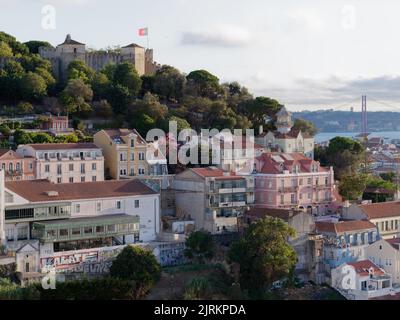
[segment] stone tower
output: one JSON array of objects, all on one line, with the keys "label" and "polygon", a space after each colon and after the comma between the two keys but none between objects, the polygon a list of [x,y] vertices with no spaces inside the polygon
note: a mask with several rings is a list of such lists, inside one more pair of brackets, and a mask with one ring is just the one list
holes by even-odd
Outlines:
[{"label": "stone tower", "polygon": [[277,121],[276,123],[277,129],[280,133],[284,134],[290,132],[293,125],[292,122],[291,113],[287,111],[287,109],[283,106],[276,115],[277,117]]},{"label": "stone tower", "polygon": [[76,60],[80,60],[85,61],[85,57],[86,53],[85,44],[79,42],[72,39],[70,33],[66,37],[65,41],[57,46],[55,52],[56,56],[58,56],[60,61],[59,64],[59,73],[61,76],[61,80],[65,80],[67,76],[67,70],[68,66],[72,61]]}]

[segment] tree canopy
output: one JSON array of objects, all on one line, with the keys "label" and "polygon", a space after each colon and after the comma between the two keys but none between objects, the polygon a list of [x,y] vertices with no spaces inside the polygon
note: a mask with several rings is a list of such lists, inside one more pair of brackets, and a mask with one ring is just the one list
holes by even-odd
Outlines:
[{"label": "tree canopy", "polygon": [[293,248],[288,244],[288,239],[295,236],[295,230],[282,220],[277,218],[270,217],[266,217],[250,225],[242,238],[232,244],[228,254],[229,260],[233,263],[237,263],[240,268],[240,284],[242,288],[249,291],[250,295],[259,295],[263,293],[265,289],[269,288],[274,281],[282,279],[289,276],[296,264],[297,260],[296,254]]}]

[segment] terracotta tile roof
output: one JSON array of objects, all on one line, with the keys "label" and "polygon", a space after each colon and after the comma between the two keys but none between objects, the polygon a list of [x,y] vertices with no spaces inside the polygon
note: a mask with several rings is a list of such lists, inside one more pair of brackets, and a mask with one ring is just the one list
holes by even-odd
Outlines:
[{"label": "terracotta tile roof", "polygon": [[396,217],[400,216],[400,201],[392,201],[390,202],[375,203],[359,205],[359,207],[364,213],[368,219],[376,219],[390,217]]},{"label": "terracotta tile roof", "polygon": [[348,232],[355,231],[370,229],[376,229],[375,225],[369,221],[365,220],[356,220],[352,221],[345,221],[333,222],[319,221],[315,223],[317,232],[326,233],[330,233],[339,234]]},{"label": "terracotta tile roof", "polygon": [[400,242],[400,238],[390,238],[392,239],[388,239],[384,240],[387,241],[391,246],[397,250],[399,250],[400,246],[399,248]]},{"label": "terracotta tile roof", "polygon": [[9,159],[20,159],[24,158],[22,156],[18,154],[14,151],[10,149],[0,149],[0,159],[4,160]]},{"label": "terracotta tile roof", "polygon": [[303,212],[299,210],[285,209],[267,208],[257,207],[253,207],[249,210],[245,212],[245,216],[262,219],[263,218],[267,216],[273,217],[275,218],[279,218],[287,222],[289,221],[289,218],[297,215]]},{"label": "terracotta tile roof", "polygon": [[376,275],[385,275],[386,273],[380,268],[371,261],[369,260],[363,260],[359,261],[350,263],[346,263],[350,266],[354,267],[355,270],[357,274],[359,274],[361,276],[368,276],[369,274],[368,270],[371,268],[373,268],[375,276]]},{"label": "terracotta tile roof", "polygon": [[[34,202],[68,200],[81,199],[92,199],[118,197],[141,195],[158,194],[154,190],[150,188],[143,183],[137,180],[113,180],[97,182],[71,183],[66,183],[60,184],[52,183],[47,180],[27,180],[25,181],[10,181],[5,183],[5,188],[12,192],[16,193],[22,197],[32,202]],[[48,194],[53,191],[59,194],[51,195]]]},{"label": "terracotta tile roof", "polygon": [[64,44],[71,45],[84,45],[84,44],[72,39],[70,35],[68,34],[66,37],[65,41],[59,45],[66,45]]},{"label": "terracotta tile roof", "polygon": [[67,150],[76,149],[100,149],[93,143],[44,143],[42,144],[27,144],[27,146],[29,146],[36,150],[64,150],[69,149]]},{"label": "terracotta tile roof", "polygon": [[264,153],[260,156],[256,158],[256,166],[259,173],[271,174],[275,174],[282,173],[283,170],[293,171],[295,165],[299,165],[299,173],[311,173],[312,165],[317,163],[318,167],[318,172],[327,172],[330,170],[327,168],[321,167],[318,162],[311,159],[307,157],[301,153],[270,153]]},{"label": "terracotta tile roof", "polygon": [[206,167],[204,168],[190,168],[189,170],[193,171],[195,173],[203,178],[210,177],[214,177],[219,180],[228,179],[226,180],[236,179],[240,180],[245,178],[241,176],[237,176],[232,173],[226,172],[225,172],[221,169],[214,167]]}]

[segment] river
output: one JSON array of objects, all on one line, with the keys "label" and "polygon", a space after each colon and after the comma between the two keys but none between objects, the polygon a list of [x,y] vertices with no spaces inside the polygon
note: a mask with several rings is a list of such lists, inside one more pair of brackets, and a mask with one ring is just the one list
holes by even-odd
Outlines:
[{"label": "river", "polygon": [[[322,133],[318,133],[315,137],[315,142],[318,143],[324,142],[329,140],[337,136],[339,136],[353,138],[360,133],[357,132],[320,132]],[[385,141],[389,141],[393,139],[400,139],[400,131],[383,131],[381,132],[374,132],[369,135],[369,137],[381,137],[385,139]]]}]

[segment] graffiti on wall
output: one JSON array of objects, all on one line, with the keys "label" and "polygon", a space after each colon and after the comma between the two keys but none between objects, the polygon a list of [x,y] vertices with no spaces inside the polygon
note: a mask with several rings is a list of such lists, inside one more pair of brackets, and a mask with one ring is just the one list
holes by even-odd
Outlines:
[{"label": "graffiti on wall", "polygon": [[108,273],[112,263],[112,260],[117,256],[124,246],[117,246],[113,247],[109,247],[89,249],[80,250],[63,252],[59,252],[47,257],[41,257],[40,260],[41,268],[42,272],[49,272],[49,270],[55,270],[56,273],[80,273],[101,274]]}]

